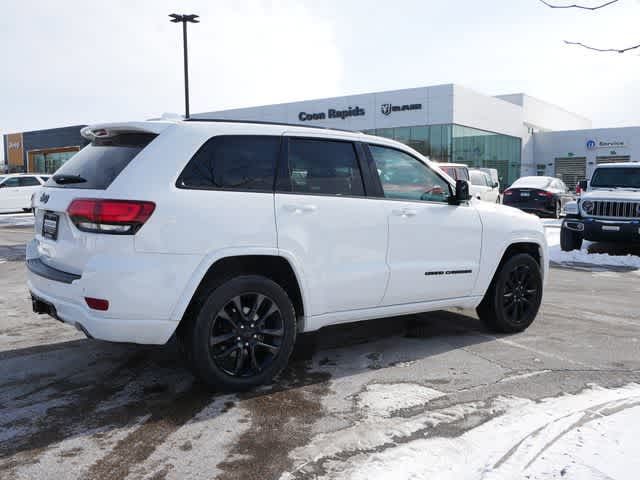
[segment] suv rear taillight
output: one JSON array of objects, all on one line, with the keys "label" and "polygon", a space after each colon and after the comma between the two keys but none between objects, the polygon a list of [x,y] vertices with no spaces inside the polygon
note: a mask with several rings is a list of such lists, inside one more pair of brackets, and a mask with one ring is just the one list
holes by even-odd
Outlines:
[{"label": "suv rear taillight", "polygon": [[67,212],[71,220],[78,229],[85,232],[115,234],[135,234],[150,217],[155,208],[154,202],[140,201],[99,199],[74,199],[68,208]]}]

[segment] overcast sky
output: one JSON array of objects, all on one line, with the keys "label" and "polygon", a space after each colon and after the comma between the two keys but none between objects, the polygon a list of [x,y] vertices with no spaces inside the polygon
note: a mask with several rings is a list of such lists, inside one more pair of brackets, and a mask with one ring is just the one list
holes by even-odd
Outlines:
[{"label": "overcast sky", "polygon": [[[597,12],[574,10],[551,10],[536,0],[357,0],[311,1],[118,0],[98,1],[3,0],[0,21],[0,43],[3,53],[0,80],[0,132],[5,133],[100,121],[143,119],[169,112],[183,112],[181,28],[167,20],[170,12],[200,14],[202,23],[190,26],[191,111],[196,112],[455,82],[487,94],[525,92],[591,118],[596,126],[640,125],[640,50],[624,54],[601,54],[562,44],[564,39],[583,41],[597,46],[626,47],[639,42],[640,0],[624,0]],[[583,0],[583,4],[597,4],[599,0]]]}]

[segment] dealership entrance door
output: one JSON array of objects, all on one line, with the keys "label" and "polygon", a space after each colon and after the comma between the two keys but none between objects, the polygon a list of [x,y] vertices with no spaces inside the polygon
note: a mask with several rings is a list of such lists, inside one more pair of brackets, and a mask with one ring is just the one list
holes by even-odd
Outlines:
[{"label": "dealership entrance door", "polygon": [[571,191],[575,188],[578,182],[586,178],[586,157],[570,157],[566,158],[555,158],[555,176],[563,181]]},{"label": "dealership entrance door", "polygon": [[630,156],[598,156],[596,159],[597,164],[608,163],[621,163],[630,162]]}]

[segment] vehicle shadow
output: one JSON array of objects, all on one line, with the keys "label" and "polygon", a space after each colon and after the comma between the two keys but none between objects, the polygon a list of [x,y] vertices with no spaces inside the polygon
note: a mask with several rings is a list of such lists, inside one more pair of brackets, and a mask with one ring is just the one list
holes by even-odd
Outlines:
[{"label": "vehicle shadow", "polygon": [[[290,410],[280,413],[292,416],[297,408],[313,410],[319,416],[322,409],[319,400],[310,407],[308,396],[300,394],[301,389],[310,389],[320,396],[328,391],[331,378],[354,375],[374,369],[392,368],[400,362],[410,362],[473,344],[490,341],[479,321],[472,316],[446,311],[369,321],[326,328],[316,333],[301,335],[288,367],[276,382],[251,392],[235,395],[211,392],[195,379],[183,365],[174,342],[158,347],[80,340],[13,350],[0,354],[0,473],[20,463],[36,462],[37,454],[69,438],[82,435],[97,436],[125,427],[135,426],[145,417],[144,424],[154,431],[142,444],[120,446],[126,449],[139,449],[134,462],[142,462],[172,433],[188,422],[207,420],[226,411],[239,401],[273,405],[273,401],[286,404]],[[114,459],[112,465],[101,465],[104,470],[122,468],[122,459]],[[358,352],[358,362],[334,352]],[[330,373],[321,366],[333,364]],[[220,408],[206,408],[220,402]]]}]

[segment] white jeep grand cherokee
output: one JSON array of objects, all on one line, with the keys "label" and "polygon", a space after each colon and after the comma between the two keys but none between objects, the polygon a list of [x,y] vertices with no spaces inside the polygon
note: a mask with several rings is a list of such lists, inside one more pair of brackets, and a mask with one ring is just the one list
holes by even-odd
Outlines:
[{"label": "white jeep grand cherokee", "polygon": [[404,144],[363,134],[277,124],[218,121],[113,123],[86,127],[81,133],[92,142],[54,174],[34,201],[36,212],[35,238],[27,247],[28,283],[36,312],[49,314],[82,330],[89,337],[112,341],[163,345],[175,333],[193,371],[212,387],[244,390],[270,380],[286,366],[298,332],[313,331],[328,325],[456,307],[477,308],[479,317],[497,332],[522,332],[537,316],[548,266],[547,248],[540,219],[511,208],[482,202],[470,204],[467,181],[454,182],[431,162]]}]

